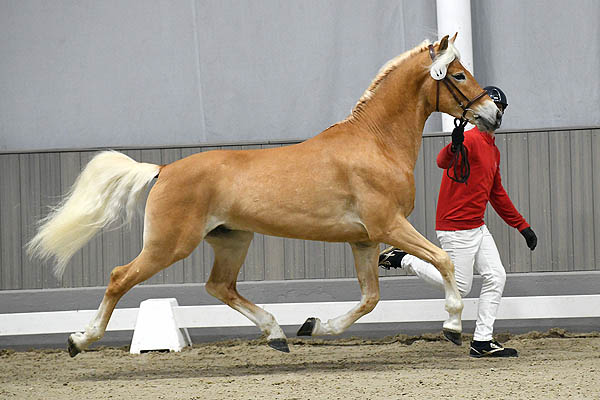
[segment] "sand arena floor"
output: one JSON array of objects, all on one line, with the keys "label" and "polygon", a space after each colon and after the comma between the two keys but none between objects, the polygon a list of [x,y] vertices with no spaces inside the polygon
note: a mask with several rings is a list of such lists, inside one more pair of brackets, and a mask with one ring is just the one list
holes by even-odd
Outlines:
[{"label": "sand arena floor", "polygon": [[464,399],[600,399],[600,333],[572,334],[556,329],[542,334],[534,332],[519,336],[498,335],[498,339],[520,351],[520,357],[511,359],[475,359],[468,357],[468,341],[461,348],[442,340],[440,334],[415,337],[400,335],[377,340],[355,338],[340,340],[290,339],[290,354],[285,354],[269,348],[263,340],[244,340],[199,344],[178,353],[153,353],[130,355],[127,348],[96,348],[71,359],[65,350],[34,350],[23,352],[0,350],[0,399],[183,399],[188,400],[211,399],[422,399],[441,398]]}]

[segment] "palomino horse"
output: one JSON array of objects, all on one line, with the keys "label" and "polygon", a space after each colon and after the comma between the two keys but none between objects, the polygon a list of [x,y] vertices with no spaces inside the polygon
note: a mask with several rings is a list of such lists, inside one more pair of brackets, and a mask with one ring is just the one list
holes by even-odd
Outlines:
[{"label": "palomino horse", "polygon": [[[55,273],[61,276],[70,257],[103,227],[119,219],[124,209],[127,216],[133,214],[140,196],[151,181],[157,179],[147,198],[144,221],[143,248],[138,256],[128,264],[114,268],[103,299],[95,316],[83,332],[69,335],[69,353],[74,356],[102,337],[117,302],[132,287],[187,256],[205,239],[214,248],[215,260],[206,288],[209,293],[249,318],[265,334],[270,346],[281,351],[289,351],[284,333],[272,315],[241,296],[236,289],[236,281],[254,232],[284,237],[335,242],[350,242],[362,295],[360,302],[345,314],[325,322],[310,317],[298,333],[306,335],[334,335],[342,332],[358,319],[372,310],[379,301],[378,262],[379,242],[393,245],[435,265],[445,280],[445,306],[449,316],[442,327],[454,342],[460,341],[462,302],[454,278],[454,267],[448,255],[419,234],[406,219],[414,207],[415,192],[413,172],[419,151],[426,119],[435,109],[458,117],[462,115],[483,130],[495,129],[499,124],[499,110],[461,63],[454,42],[456,35],[450,41],[447,36],[432,45],[427,41],[388,62],[381,70],[347,118],[305,142],[281,148],[239,151],[214,151],[196,154],[167,165],[139,163],[118,152],[102,152],[89,162],[62,203],[47,216],[28,246],[29,252],[42,258],[54,257],[57,261]],[[453,91],[464,97],[478,100],[464,106]],[[439,79],[446,77],[445,86],[439,85]]]}]

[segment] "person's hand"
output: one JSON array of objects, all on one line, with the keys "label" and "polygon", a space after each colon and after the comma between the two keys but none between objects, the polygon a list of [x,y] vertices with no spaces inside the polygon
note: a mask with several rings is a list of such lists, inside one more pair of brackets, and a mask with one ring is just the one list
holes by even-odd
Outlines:
[{"label": "person's hand", "polygon": [[464,140],[464,127],[459,125],[454,128],[452,134],[452,140],[451,151],[455,153],[459,146],[463,144]]},{"label": "person's hand", "polygon": [[533,230],[529,227],[528,227],[519,232],[522,234],[526,241],[528,247],[533,251],[535,248],[537,244],[537,237]]}]

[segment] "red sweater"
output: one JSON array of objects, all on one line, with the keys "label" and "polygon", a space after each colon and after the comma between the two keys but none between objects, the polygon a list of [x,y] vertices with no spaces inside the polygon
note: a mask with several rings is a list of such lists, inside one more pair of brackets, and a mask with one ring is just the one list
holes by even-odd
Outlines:
[{"label": "red sweater", "polygon": [[[436,216],[436,230],[449,231],[473,229],[482,226],[485,209],[489,201],[500,217],[509,225],[520,231],[530,226],[518,211],[517,211],[502,185],[499,166],[500,160],[500,153],[495,144],[495,139],[489,134],[479,131],[476,127],[464,133],[464,144],[468,151],[468,158],[471,172],[467,183],[457,183],[448,178],[444,170],[440,188]],[[447,169],[451,163],[454,155],[451,151],[451,143],[441,150],[437,157],[437,163],[440,168]],[[449,172],[453,177],[453,168]]]}]

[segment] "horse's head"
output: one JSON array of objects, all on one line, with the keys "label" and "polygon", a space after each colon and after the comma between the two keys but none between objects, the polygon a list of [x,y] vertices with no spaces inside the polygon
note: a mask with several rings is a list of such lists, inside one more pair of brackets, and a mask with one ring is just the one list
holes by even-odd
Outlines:
[{"label": "horse's head", "polygon": [[447,35],[437,43],[429,47],[430,56],[433,60],[429,68],[433,83],[429,92],[429,99],[436,107],[436,111],[444,112],[458,118],[463,117],[483,131],[493,131],[499,128],[503,113],[481,87],[468,70],[460,63],[460,56],[454,44],[457,34],[450,39]]}]

